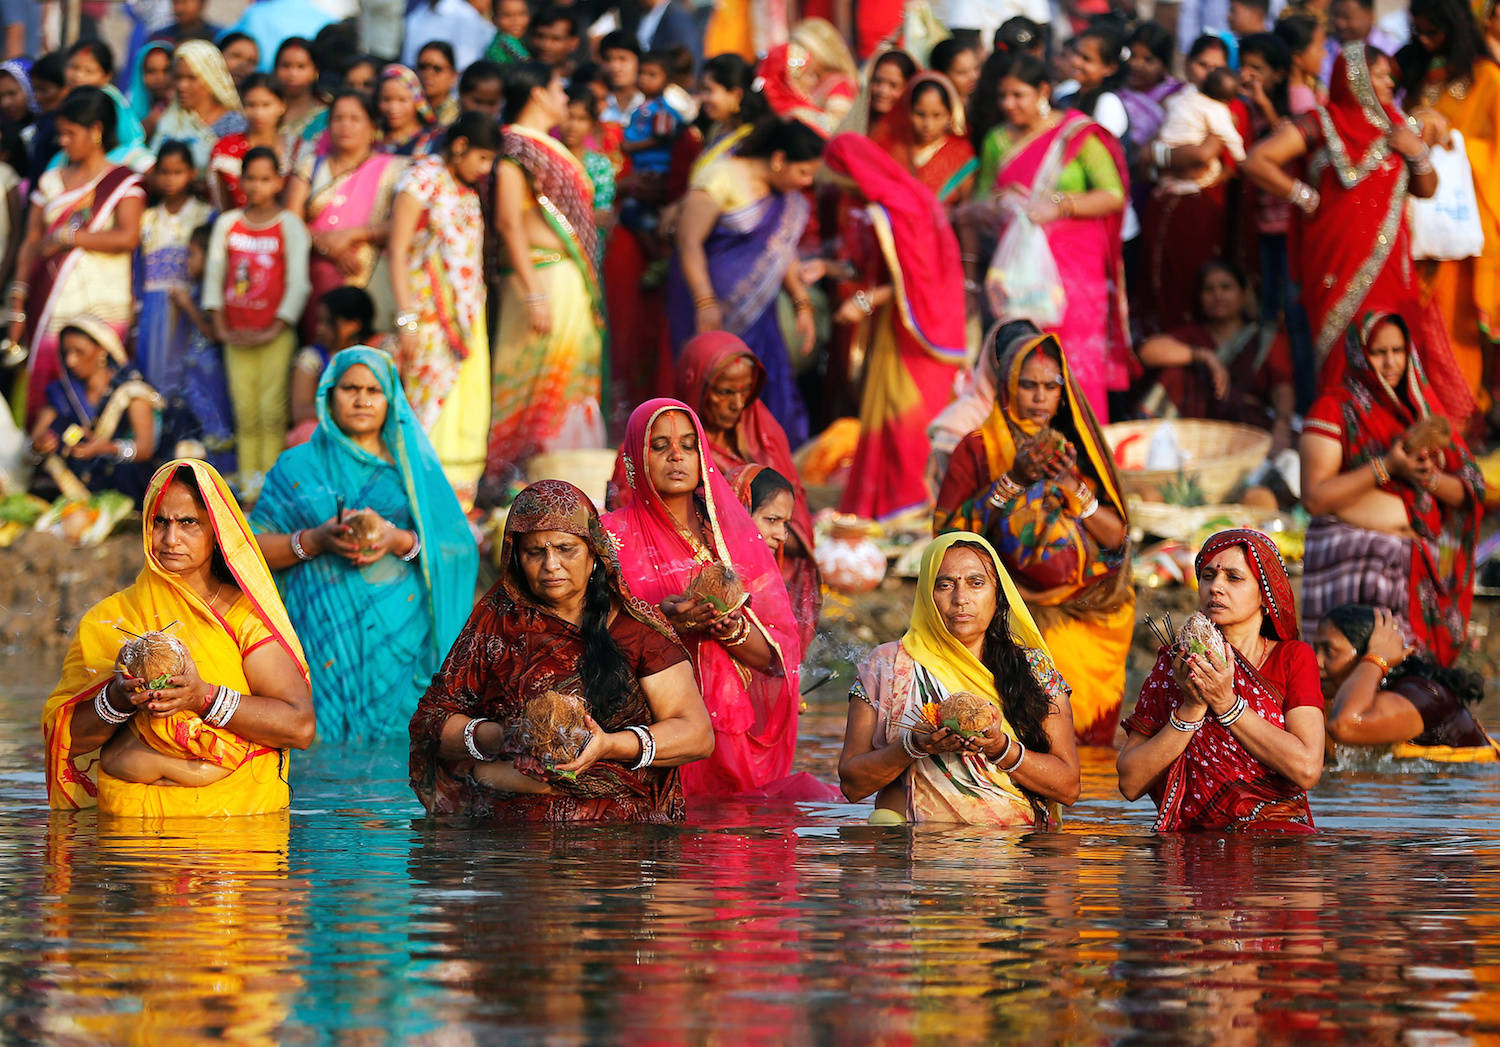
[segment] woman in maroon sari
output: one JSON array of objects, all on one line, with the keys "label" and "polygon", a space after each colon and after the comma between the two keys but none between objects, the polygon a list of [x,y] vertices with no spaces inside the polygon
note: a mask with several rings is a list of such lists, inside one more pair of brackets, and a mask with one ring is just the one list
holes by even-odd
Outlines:
[{"label": "woman in maroon sari", "polygon": [[[509,510],[501,555],[502,575],[474,611],[411,720],[410,777],[412,788],[431,815],[461,815],[502,823],[547,822],[662,822],[682,819],[685,805],[677,767],[708,755],[713,749],[712,731],[684,649],[661,616],[626,589],[615,554],[588,496],[565,482],[548,479],[523,490]],[[590,707],[590,739],[575,760],[551,765],[529,752],[516,729],[527,703],[551,691],[581,696]]]},{"label": "woman in maroon sari", "polygon": [[[778,556],[804,651],[813,639],[822,602],[820,574],[813,556],[814,534],[806,493],[799,478],[786,435],[759,397],[765,382],[765,369],[740,338],[726,332],[707,332],[688,341],[678,362],[677,397],[695,408],[704,427],[713,460],[723,475],[734,478],[751,463],[770,467],[793,484],[794,506],[788,525],[789,535]],[[624,476],[616,476],[617,487]]]},{"label": "woman in maroon sari", "polygon": [[1324,761],[1324,702],[1313,648],[1297,639],[1298,625],[1292,589],[1274,543],[1261,532],[1241,529],[1220,532],[1210,538],[1196,557],[1200,610],[1217,630],[1204,653],[1188,653],[1164,646],[1141,691],[1133,715],[1122,724],[1129,736],[1117,759],[1120,793],[1132,801],[1149,792],[1158,807],[1156,830],[1270,831],[1311,832],[1313,824],[1306,793],[1319,781]]}]

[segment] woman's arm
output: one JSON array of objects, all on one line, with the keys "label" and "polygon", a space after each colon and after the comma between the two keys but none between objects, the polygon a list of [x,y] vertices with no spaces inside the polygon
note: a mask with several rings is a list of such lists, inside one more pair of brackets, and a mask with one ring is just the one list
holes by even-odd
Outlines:
[{"label": "woman's arm", "polygon": [[290,405],[291,421],[294,426],[310,421],[315,421],[317,417],[316,392],[320,379],[318,375],[294,364],[290,380]]},{"label": "woman's arm", "polygon": [[1361,661],[1341,686],[1333,702],[1327,727],[1328,735],[1337,743],[1352,745],[1382,745],[1408,741],[1420,735],[1425,729],[1420,713],[1410,701],[1396,693],[1378,689],[1384,672],[1372,662]]},{"label": "woman's arm", "polygon": [[[139,461],[149,462],[156,452],[156,436],[155,413],[151,403],[143,398],[137,398],[128,403],[127,412],[135,447],[134,458]],[[118,441],[116,437],[116,453],[119,454]]]},{"label": "woman's arm", "polygon": [[1050,752],[1043,753],[1028,749],[1021,755],[1018,740],[1008,737],[996,727],[993,732],[973,741],[974,747],[993,763],[1007,769],[1007,773],[1023,788],[1069,806],[1078,799],[1081,791],[1081,779],[1070,703],[1066,695],[1059,693],[1052,696],[1050,710],[1042,724],[1050,744]]},{"label": "woman's arm", "polygon": [[[280,643],[273,640],[260,645],[244,657],[243,666],[249,692],[244,695],[227,728],[247,740],[271,747],[306,749],[316,738],[316,718],[309,684],[288,652]],[[171,686],[145,692],[143,707],[154,717],[162,718],[183,710],[203,715],[210,709],[217,691],[217,682],[203,680],[194,664],[187,671],[172,678]]]},{"label": "woman's arm", "polygon": [[[17,253],[14,282],[6,286],[7,307],[23,314],[33,307],[33,300],[26,288],[20,286],[29,279],[39,254],[45,222],[41,207],[33,204],[29,210],[24,239]],[[18,342],[23,338],[24,320],[9,323],[9,338]],[[39,309],[42,303],[35,301],[35,307]],[[24,292],[18,296],[13,290]]]},{"label": "woman's arm", "polygon": [[[851,696],[844,742],[838,766],[841,790],[848,800],[857,801],[875,793],[896,780],[915,762],[900,739],[900,727],[896,729],[896,740],[878,749],[874,747],[873,738],[877,717],[875,710],[861,698]],[[960,751],[963,747],[962,739],[945,729],[926,735],[915,733],[910,738],[913,749],[926,754]]]},{"label": "woman's arm", "polygon": [[685,198],[678,224],[676,240],[679,261],[684,280],[695,304],[698,333],[719,329],[722,323],[722,313],[710,278],[704,244],[718,221],[720,211],[717,202],[706,192],[700,189],[691,189]]},{"label": "woman's arm", "polygon": [[[1193,736],[1193,732],[1177,730],[1168,721],[1150,736],[1131,731],[1117,757],[1117,770],[1120,791],[1125,800],[1134,801],[1149,792],[1161,777],[1185,751]],[[1179,719],[1187,723],[1200,722],[1208,713],[1208,706],[1200,697],[1181,690],[1181,698],[1174,711]],[[1174,675],[1182,676],[1174,662]]]},{"label": "woman's arm", "polygon": [[135,250],[140,240],[141,221],[144,211],[144,201],[141,197],[131,196],[120,201],[115,210],[115,223],[113,228],[99,231],[79,230],[75,233],[72,245],[85,250],[100,253],[125,253]]},{"label": "woman's arm", "polygon": [[1297,181],[1283,170],[1284,166],[1306,155],[1308,149],[1307,142],[1299,128],[1294,123],[1285,123],[1250,149],[1242,166],[1243,175],[1258,187],[1278,200],[1288,200]]},{"label": "woman's arm", "polygon": [[6,194],[4,204],[7,212],[9,236],[4,245],[3,256],[0,256],[0,287],[8,286],[18,270],[17,265],[20,247],[28,231],[24,223],[26,212],[25,204],[20,187],[16,185]]},{"label": "woman's arm", "polygon": [[[1287,711],[1285,729],[1276,726],[1248,707],[1228,729],[1246,750],[1259,761],[1305,790],[1313,788],[1320,778],[1325,758],[1325,737],[1324,714],[1321,708],[1300,706]],[[1182,684],[1184,691],[1205,701],[1210,711],[1217,716],[1225,715],[1236,704],[1237,696],[1234,688],[1235,660],[1211,651],[1204,655],[1193,655],[1188,660],[1190,675]]]},{"label": "woman's arm", "polygon": [[[711,722],[698,689],[691,661],[686,660],[639,680],[655,722],[641,724],[649,729],[655,748],[652,766],[680,766],[712,755],[715,743]],[[603,732],[590,717],[589,724],[595,735],[576,760],[555,768],[562,773],[581,773],[601,759],[633,766],[642,755],[642,741],[633,731]]]},{"label": "woman's arm", "polygon": [[[1310,515],[1335,514],[1363,495],[1380,487],[1374,466],[1370,462],[1345,472],[1339,472],[1343,461],[1342,447],[1335,441],[1314,431],[1305,431],[1300,441],[1302,503]],[[1418,459],[1408,454],[1398,438],[1380,461],[1391,478],[1414,483],[1419,466]],[[1456,478],[1450,478],[1461,489]]]},{"label": "woman's arm", "polygon": [[306,207],[310,192],[310,184],[308,180],[299,174],[293,174],[287,181],[283,196],[285,208],[306,222],[311,222],[312,218],[306,212]]},{"label": "woman's arm", "polygon": [[394,302],[398,312],[411,311],[415,305],[415,298],[411,290],[409,276],[410,249],[423,212],[423,203],[415,196],[406,191],[397,195],[392,211],[389,242],[387,246]]}]

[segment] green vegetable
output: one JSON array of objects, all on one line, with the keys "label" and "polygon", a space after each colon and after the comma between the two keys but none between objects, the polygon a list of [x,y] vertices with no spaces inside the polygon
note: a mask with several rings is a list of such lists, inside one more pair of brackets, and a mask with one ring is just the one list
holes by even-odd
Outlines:
[{"label": "green vegetable", "polygon": [[15,493],[0,498],[0,523],[16,522],[29,527],[48,509],[48,504],[40,498],[24,493]]}]

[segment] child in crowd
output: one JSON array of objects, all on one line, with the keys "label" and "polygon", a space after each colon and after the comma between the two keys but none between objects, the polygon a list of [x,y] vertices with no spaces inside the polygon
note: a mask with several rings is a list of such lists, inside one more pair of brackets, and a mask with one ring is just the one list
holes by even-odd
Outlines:
[{"label": "child in crowd", "polygon": [[636,109],[644,100],[638,85],[641,52],[635,37],[628,33],[617,30],[606,35],[599,45],[600,67],[608,90],[600,116],[601,121],[624,128],[630,121]]},{"label": "child in crowd", "polygon": [[1269,0],[1230,0],[1228,7],[1227,28],[1236,38],[1240,38],[1265,31],[1270,7]]},{"label": "child in crowd", "polygon": [[160,202],[146,210],[142,218],[135,281],[140,307],[136,348],[137,364],[145,379],[165,397],[184,393],[183,360],[191,319],[173,304],[173,290],[186,285],[189,242],[193,230],[208,220],[212,208],[190,192],[197,175],[187,143],[170,139],[160,147],[151,177]]},{"label": "child in crowd", "polygon": [[659,222],[659,207],[656,202],[670,165],[673,146],[684,125],[682,118],[665,100],[664,94],[669,82],[669,59],[663,54],[653,52],[641,57],[637,85],[644,99],[634,112],[625,128],[621,149],[631,161],[631,171],[635,184],[634,191],[621,203],[620,223],[636,233],[655,233]]},{"label": "child in crowd", "polygon": [[289,172],[296,153],[295,144],[278,131],[287,111],[282,91],[276,79],[267,74],[256,73],[246,78],[240,89],[244,114],[247,124],[246,131],[223,136],[214,146],[210,154],[208,178],[210,197],[218,211],[244,206],[246,201],[240,184],[243,159],[252,147],[265,146],[276,151],[284,175]]},{"label": "child in crowd", "polygon": [[531,53],[525,42],[531,19],[530,8],[527,0],[497,0],[494,18],[497,31],[484,53],[483,58],[503,65],[531,60]]},{"label": "child in crowd", "polygon": [[253,501],[267,472],[284,447],[287,425],[289,371],[295,344],[294,327],[309,295],[308,262],[310,239],[303,221],[277,203],[284,182],[277,155],[270,148],[256,147],[247,152],[241,173],[247,207],[227,212],[215,224],[205,272],[204,304],[224,349],[226,369],[236,422],[236,437],[241,485],[247,499]]},{"label": "child in crowd", "polygon": [[37,110],[41,114],[52,113],[61,103],[66,93],[66,59],[61,51],[53,51],[38,59],[31,69],[31,83]]},{"label": "child in crowd", "polygon": [[[1165,117],[1157,137],[1157,142],[1166,147],[1202,145],[1210,135],[1219,137],[1230,155],[1238,162],[1245,159],[1244,144],[1228,104],[1238,94],[1239,82],[1235,73],[1226,66],[1211,71],[1204,79],[1200,88],[1187,85],[1165,100]],[[1164,171],[1157,182],[1163,192],[1174,195],[1192,195],[1216,183],[1222,175],[1223,164],[1215,158],[1197,179],[1178,177]]]},{"label": "child in crowd", "polygon": [[182,367],[185,399],[190,403],[201,427],[201,440],[205,448],[205,457],[223,476],[235,472],[234,426],[222,351],[211,319],[203,312],[202,301],[206,261],[213,230],[213,222],[205,222],[192,230],[188,241],[185,280],[173,287],[170,293],[172,304],[185,320],[186,340]]},{"label": "child in crowd", "polygon": [[607,155],[593,147],[600,135],[597,96],[587,84],[574,84],[568,88],[568,113],[559,130],[559,138],[581,163],[594,188],[594,221],[600,233],[599,241],[600,263],[608,230],[613,224],[613,211],[616,189],[614,166]]},{"label": "child in crowd", "polygon": [[467,66],[459,78],[459,100],[461,110],[480,112],[498,121],[501,114],[503,95],[504,66],[494,61],[481,59]]},{"label": "child in crowd", "polygon": [[315,343],[302,348],[294,359],[291,377],[291,422],[293,427],[287,438],[287,447],[307,442],[317,424],[316,392],[323,372],[332,356],[346,348],[369,343],[373,336],[374,302],[364,289],[352,286],[342,286],[330,290],[315,306]]}]

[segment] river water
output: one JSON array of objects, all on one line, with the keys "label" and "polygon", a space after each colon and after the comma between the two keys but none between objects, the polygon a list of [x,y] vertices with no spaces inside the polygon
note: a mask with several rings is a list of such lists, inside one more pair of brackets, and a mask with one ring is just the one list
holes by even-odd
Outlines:
[{"label": "river water", "polygon": [[[321,748],[294,756],[291,816],[153,825],[47,812],[42,791],[37,689],[0,693],[0,1042],[121,1044],[626,1044],[1267,1043],[1435,1044],[1500,1041],[1500,768],[1366,765],[1329,770],[1312,798],[1318,836],[1261,840],[1152,835],[1150,803],[1125,804],[1115,791],[1112,753],[1085,754],[1083,796],[1058,833],[1017,835],[962,827],[913,831],[866,826],[867,805],[725,805],[695,810],[686,826],[500,831],[426,825],[406,785],[405,747]],[[824,696],[803,720],[803,766],[831,778],[844,711],[836,696]],[[9,662],[0,679],[14,681],[31,667]]]}]

